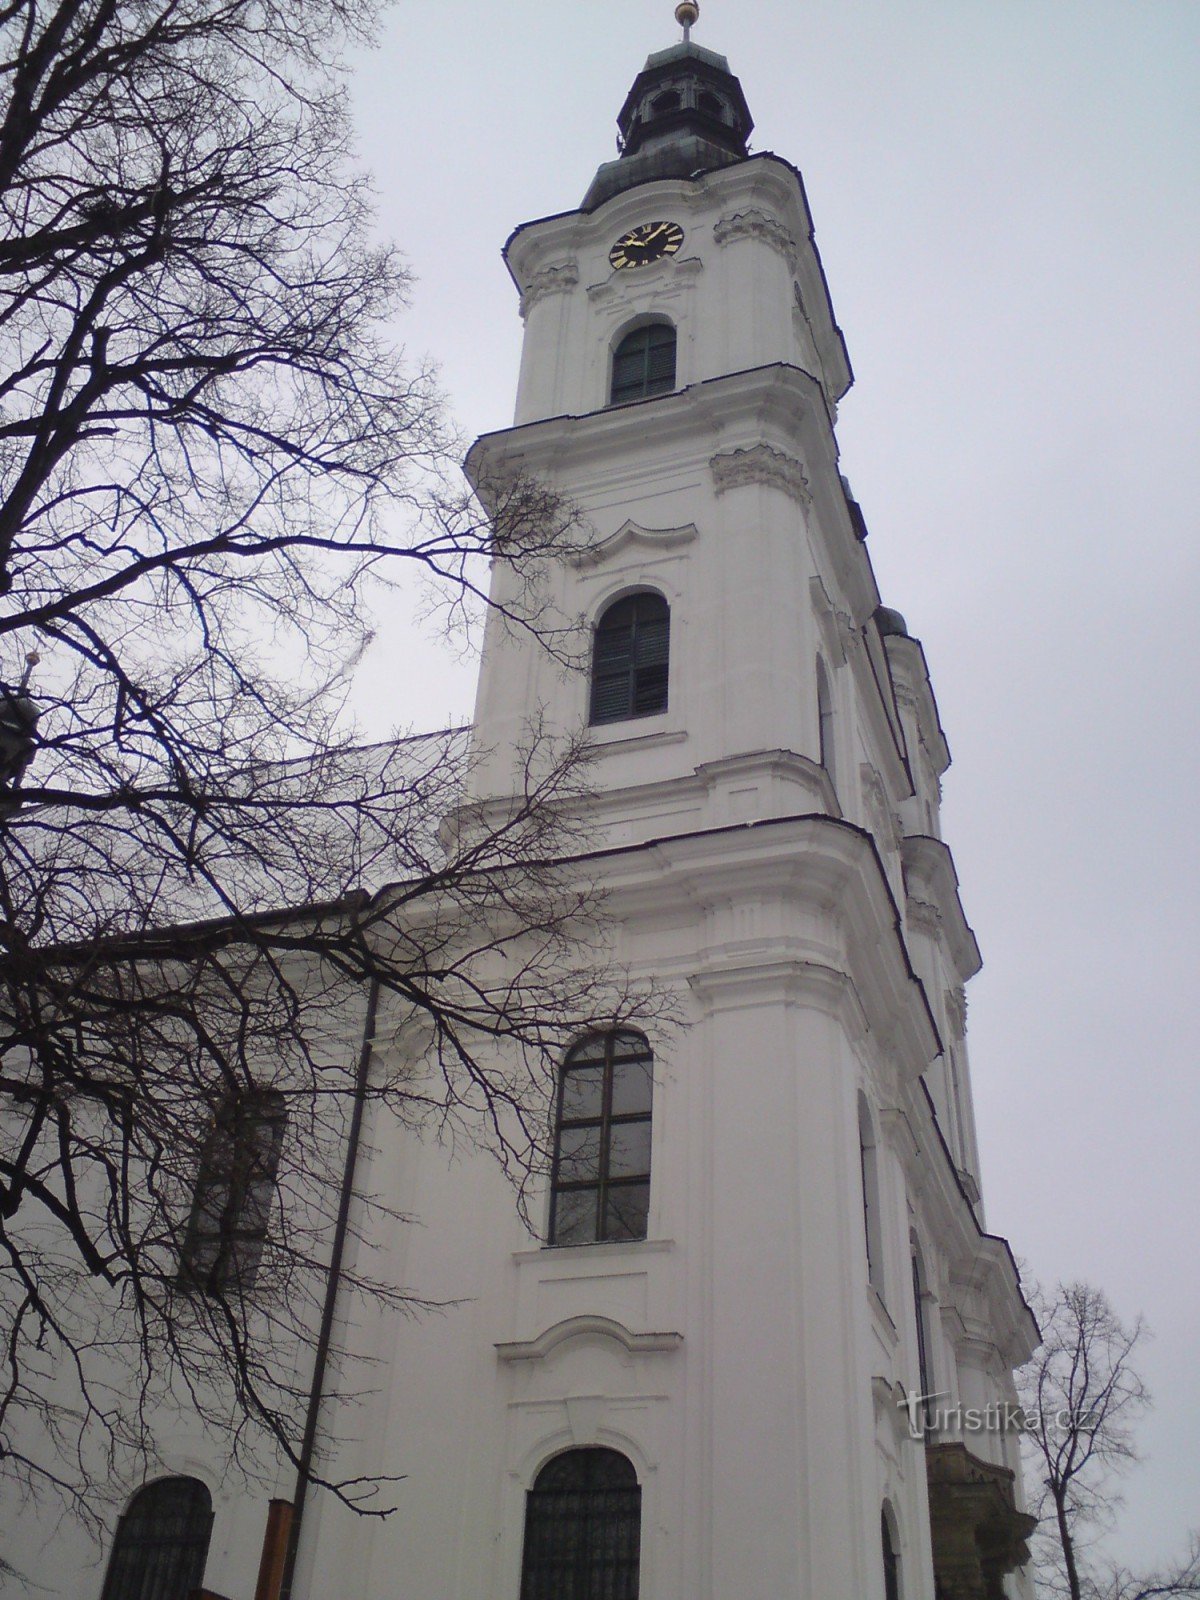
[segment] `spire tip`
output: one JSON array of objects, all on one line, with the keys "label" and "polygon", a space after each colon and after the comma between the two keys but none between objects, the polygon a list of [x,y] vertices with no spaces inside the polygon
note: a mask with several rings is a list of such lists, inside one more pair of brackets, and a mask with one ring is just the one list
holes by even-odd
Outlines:
[{"label": "spire tip", "polygon": [[682,0],[675,8],[675,19],[682,26],[685,44],[690,42],[690,30],[698,19],[700,8],[698,0]]}]

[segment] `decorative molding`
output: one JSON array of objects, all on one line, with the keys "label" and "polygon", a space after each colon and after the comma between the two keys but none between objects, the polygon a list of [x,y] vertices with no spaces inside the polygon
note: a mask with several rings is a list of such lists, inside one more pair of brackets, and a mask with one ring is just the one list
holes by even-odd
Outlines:
[{"label": "decorative molding", "polygon": [[901,834],[901,826],[898,818],[889,804],[883,780],[874,766],[864,762],[860,768],[860,778],[863,800],[871,830],[880,844],[891,850],[898,850]]},{"label": "decorative molding", "polygon": [[552,265],[542,269],[532,276],[521,297],[519,307],[521,317],[526,317],[529,311],[542,299],[554,294],[569,292],[579,284],[578,264],[572,258],[556,266]]},{"label": "decorative molding", "polygon": [[907,1170],[913,1167],[921,1153],[920,1141],[904,1109],[893,1107],[880,1109],[879,1116],[881,1132],[885,1134]]},{"label": "decorative molding", "polygon": [[811,599],[821,632],[829,665],[840,666],[847,660],[855,632],[853,621],[848,614],[835,608],[820,577],[813,574],[809,583]]},{"label": "decorative molding", "polygon": [[[897,674],[893,674],[893,684],[895,696],[898,704],[918,715],[920,710],[920,698],[916,689]],[[924,742],[919,727],[917,736]]]},{"label": "decorative molding", "polygon": [[913,928],[935,938],[940,934],[942,919],[941,911],[935,906],[925,901],[910,898],[906,901],[909,925]]},{"label": "decorative molding", "polygon": [[711,458],[709,464],[713,474],[715,493],[720,494],[734,488],[758,484],[781,489],[805,507],[810,503],[809,485],[800,461],[765,444],[719,453]]},{"label": "decorative molding", "polygon": [[672,296],[703,271],[703,261],[697,256],[685,258],[670,257],[639,267],[632,272],[614,270],[608,279],[588,286],[587,293],[590,301],[599,308],[614,301],[628,308],[631,289],[652,287],[658,296]]},{"label": "decorative molding", "polygon": [[967,1021],[967,997],[964,989],[960,986],[945,991],[944,996],[946,1011],[952,1026],[959,1037],[965,1037]]},{"label": "decorative molding", "polygon": [[533,1340],[498,1343],[494,1346],[500,1360],[506,1363],[541,1360],[566,1341],[586,1336],[610,1339],[630,1354],[673,1353],[683,1344],[683,1334],[671,1331],[633,1333],[618,1321],[599,1315],[588,1314],[571,1317],[553,1325]]},{"label": "decorative molding", "polygon": [[795,239],[781,223],[759,208],[751,209],[720,218],[714,227],[713,236],[716,243],[721,246],[746,238],[760,239],[783,256],[792,272],[796,271],[798,259],[798,247]]},{"label": "decorative molding", "polygon": [[964,1168],[957,1168],[956,1172],[959,1183],[972,1207],[979,1205],[981,1198],[981,1193],[977,1182],[973,1174]]},{"label": "decorative molding", "polygon": [[687,544],[698,538],[698,529],[691,523],[677,527],[656,529],[643,526],[629,518],[611,535],[570,554],[567,559],[578,568],[593,566],[613,558],[631,545],[640,545],[652,550],[670,550]]}]

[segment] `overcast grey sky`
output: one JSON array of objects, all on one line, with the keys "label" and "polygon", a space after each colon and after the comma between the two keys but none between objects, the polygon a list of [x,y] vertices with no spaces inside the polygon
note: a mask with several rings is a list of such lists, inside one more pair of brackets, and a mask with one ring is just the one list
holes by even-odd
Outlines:
[{"label": "overcast grey sky", "polygon": [[[1167,1556],[1200,1517],[1197,1118],[1197,505],[1198,78],[1200,7],[1195,0],[705,0],[696,40],[728,54],[757,120],[754,149],[777,151],[803,168],[833,299],[857,375],[838,426],[844,467],[864,508],[880,590],[924,643],[955,762],[946,779],[945,826],[986,967],[970,987],[970,1042],[989,1220],[1038,1276],[1090,1278],[1128,1315],[1143,1309],[1158,1334],[1143,1363],[1157,1399],[1115,1547],[1129,1561]],[[362,63],[355,84],[362,148],[379,190],[382,230],[401,244],[419,281],[402,332],[409,349],[437,357],[457,420],[470,436],[510,421],[522,329],[499,247],[516,223],[577,205],[596,166],[613,154],[614,116],[645,54],[676,39],[672,0],[397,0],[379,52]],[[373,728],[437,726],[470,713],[475,667],[411,639],[398,605],[360,675],[359,700]]]}]

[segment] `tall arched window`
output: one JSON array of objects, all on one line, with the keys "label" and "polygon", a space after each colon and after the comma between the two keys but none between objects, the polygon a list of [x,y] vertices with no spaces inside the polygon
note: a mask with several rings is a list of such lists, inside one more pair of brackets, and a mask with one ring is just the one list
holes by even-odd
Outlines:
[{"label": "tall arched window", "polygon": [[556,1457],[542,1468],[527,1496],[522,1568],[521,1600],[639,1600],[641,1490],[632,1463],[612,1449],[595,1447],[572,1450]]},{"label": "tall arched window", "polygon": [[119,1522],[100,1600],[184,1600],[202,1584],[213,1519],[210,1493],[204,1483],[189,1477],[166,1477],[146,1485],[136,1494]]},{"label": "tall arched window", "polygon": [[[922,1396],[933,1395],[933,1378],[929,1355],[929,1339],[924,1274],[919,1247],[914,1236],[912,1243],[912,1255],[911,1260],[914,1303],[915,1336],[918,1371],[917,1378]],[[930,1405],[928,1401],[922,1405],[923,1425],[929,1431]]]},{"label": "tall arched window", "polygon": [[664,712],[667,708],[668,694],[670,614],[668,604],[661,594],[642,591],[615,602],[599,617],[594,636],[591,687],[590,721],[592,726]]},{"label": "tall arched window", "polygon": [[635,328],[621,340],[613,355],[610,404],[618,404],[638,400],[674,390],[676,379],[676,331],[670,323],[656,322]]},{"label": "tall arched window", "polygon": [[900,1600],[901,1595],[899,1570],[900,1562],[889,1514],[889,1509],[885,1506],[881,1513],[881,1533],[884,1579],[884,1600]]},{"label": "tall arched window", "polygon": [[286,1116],[284,1096],[276,1090],[254,1087],[225,1098],[203,1150],[181,1262],[181,1285],[215,1295],[230,1289],[246,1293],[254,1284],[268,1232]]},{"label": "tall arched window", "polygon": [[633,1032],[615,1032],[588,1038],[573,1048],[563,1064],[558,1097],[549,1238],[554,1245],[646,1238],[651,1156],[653,1057],[645,1038]]},{"label": "tall arched window", "polygon": [[834,735],[834,716],[832,696],[824,661],[818,656],[816,663],[816,674],[819,734],[819,759],[836,791],[837,781]]},{"label": "tall arched window", "polygon": [[865,1096],[860,1091],[858,1103],[860,1159],[865,1238],[869,1283],[883,1296],[882,1243],[876,1142],[872,1120]]}]

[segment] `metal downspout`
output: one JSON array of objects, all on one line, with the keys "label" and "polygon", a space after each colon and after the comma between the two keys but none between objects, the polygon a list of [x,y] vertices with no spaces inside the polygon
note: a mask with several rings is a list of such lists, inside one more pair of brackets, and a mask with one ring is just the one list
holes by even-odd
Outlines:
[{"label": "metal downspout", "polygon": [[355,1178],[380,990],[378,979],[370,979],[366,1016],[355,1084],[354,1101],[327,1284],[313,1368],[313,1376],[297,1472],[294,1506],[278,1600],[291,1600],[308,1485],[310,1480],[330,1347]]}]

